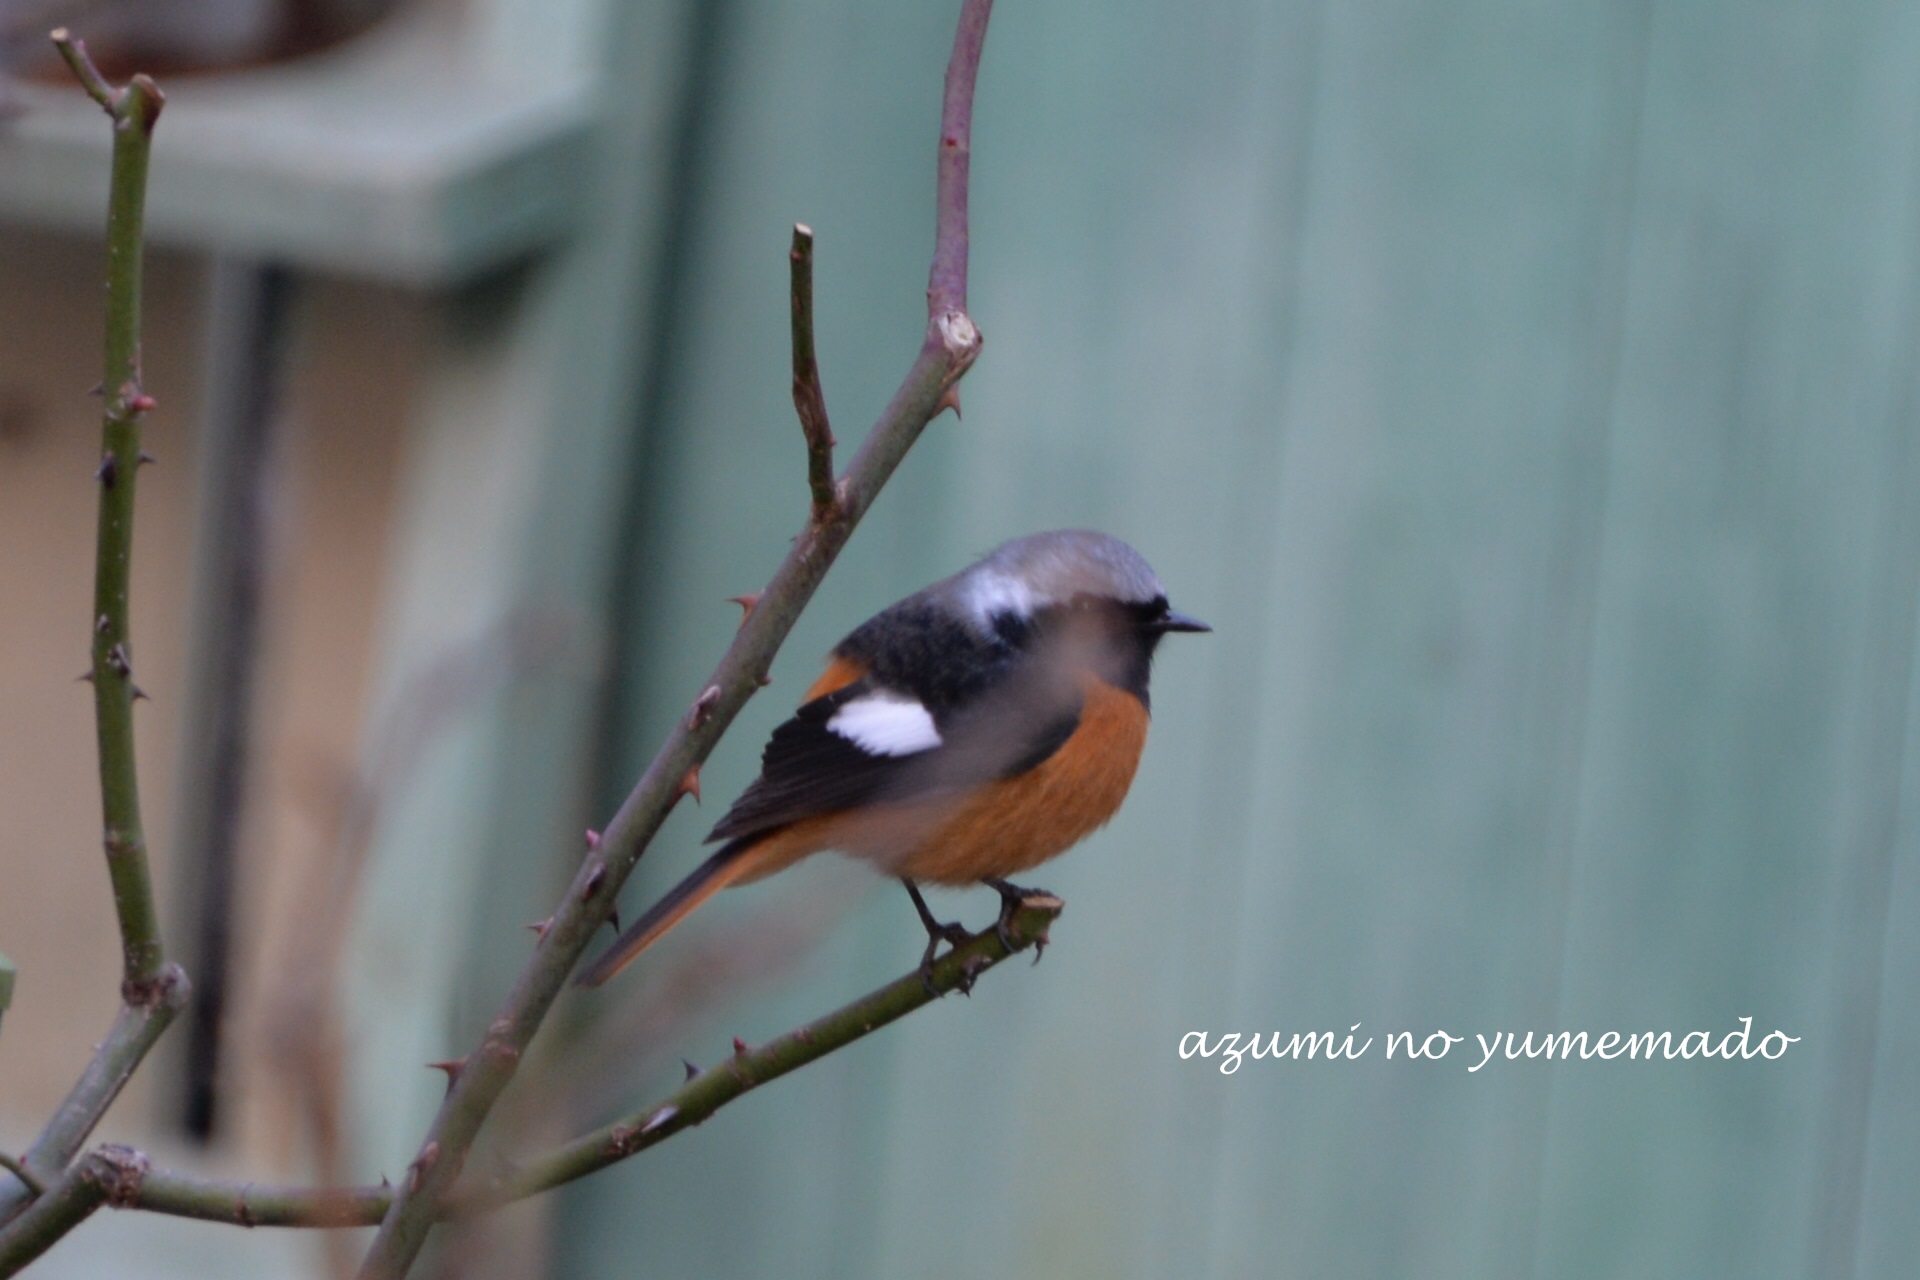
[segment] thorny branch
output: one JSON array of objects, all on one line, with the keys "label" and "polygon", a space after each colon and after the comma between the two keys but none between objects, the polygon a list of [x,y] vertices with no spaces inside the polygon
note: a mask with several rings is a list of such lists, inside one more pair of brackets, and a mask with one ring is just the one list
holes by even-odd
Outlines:
[{"label": "thorny branch", "polygon": [[22,1162],[49,1191],[31,1209],[22,1209],[35,1195],[30,1183],[13,1177],[0,1184],[0,1260],[13,1255],[25,1235],[65,1220],[44,1203],[60,1194],[63,1205],[84,1203],[89,1183],[77,1170],[99,1166],[95,1156],[69,1170],[68,1163],[188,997],[187,975],[164,958],[141,817],[132,720],[133,702],[143,695],[135,683],[128,611],[134,501],[141,462],[141,420],[155,405],[140,384],[140,341],[144,208],[152,133],[165,99],[151,79],[138,74],[123,88],[111,87],[90,60],[83,44],[61,29],[51,39],[81,85],[112,120],[113,142],[106,237],[107,267],[103,451],[95,476],[100,492],[90,679],[95,701],[105,852],[123,947],[122,1009],[82,1075]]},{"label": "thorny branch", "polygon": [[765,677],[773,656],[862,516],[928,423],[947,407],[958,410],[957,383],[980,353],[981,336],[966,312],[967,188],[973,91],[992,0],[965,0],[946,79],[939,150],[935,253],[929,275],[927,333],[920,354],[837,484],[833,480],[831,435],[813,347],[811,232],[797,225],[791,254],[795,403],[808,444],[811,519],[764,591],[746,599],[747,616],[718,668],[588,855],[482,1044],[450,1071],[449,1093],[401,1187],[314,1189],[244,1187],[150,1169],[140,1153],[110,1145],[73,1159],[94,1124],[187,997],[187,976],[162,953],[140,819],[130,731],[134,686],[125,601],[141,417],[154,406],[139,382],[140,243],[148,144],[164,98],[144,75],[116,90],[95,70],[80,44],[58,31],[54,41],[86,91],[114,120],[105,430],[93,679],[98,711],[106,840],[125,952],[123,1012],[68,1099],[24,1159],[3,1162],[19,1176],[1,1189],[0,1274],[11,1276],[104,1203],[243,1225],[331,1226],[381,1224],[361,1275],[399,1278],[409,1269],[434,1221],[492,1208],[590,1174],[704,1120],[731,1100],[880,1028],[953,989],[968,990],[979,974],[1018,951],[1042,945],[1063,904],[1047,894],[1030,894],[1002,925],[967,938],[935,963],[755,1050],[736,1041],[736,1053],[647,1110],[474,1187],[460,1178],[472,1142],[629,873],[715,743]]},{"label": "thorny branch", "polygon": [[921,352],[840,481],[830,516],[809,521],[746,618],[718,667],[585,859],[498,1014],[455,1078],[362,1266],[361,1280],[398,1280],[412,1266],[492,1107],[513,1077],[521,1058],[639,858],[680,795],[689,770],[700,764],[767,673],[773,656],[861,517],[927,424],[949,403],[948,394],[977,357],[982,338],[966,311],[967,185],[973,91],[992,0],[965,0],[946,77],[939,150],[935,251],[928,281],[929,321]]},{"label": "thorny branch", "polygon": [[[929,983],[918,969],[821,1018],[755,1048],[740,1046],[726,1060],[690,1077],[682,1088],[629,1116],[573,1140],[542,1156],[476,1185],[462,1184],[441,1205],[435,1216],[443,1220],[483,1212],[596,1173],[701,1122],[733,1100],[865,1036],[952,991],[969,989],[979,975],[1013,955],[1046,944],[1049,929],[1064,908],[1060,899],[1036,891],[1023,899],[1006,924],[1006,942],[991,925],[936,959]],[[290,1188],[212,1180],[156,1169],[147,1173],[122,1207],[251,1227],[341,1227],[373,1225],[383,1219],[395,1196],[391,1187]]]}]

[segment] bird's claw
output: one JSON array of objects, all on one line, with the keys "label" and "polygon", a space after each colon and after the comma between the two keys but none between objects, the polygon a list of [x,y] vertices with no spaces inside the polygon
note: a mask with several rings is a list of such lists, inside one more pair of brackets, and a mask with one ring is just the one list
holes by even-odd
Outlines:
[{"label": "bird's claw", "polygon": [[[1001,896],[1001,910],[994,926],[996,936],[1009,955],[1020,949],[1011,929],[1014,917],[1027,898],[1033,896],[1047,896],[1044,890],[1024,888],[996,878],[987,878],[984,882]],[[1046,944],[1045,939],[1037,939],[1035,943],[1034,963],[1037,964]]]}]

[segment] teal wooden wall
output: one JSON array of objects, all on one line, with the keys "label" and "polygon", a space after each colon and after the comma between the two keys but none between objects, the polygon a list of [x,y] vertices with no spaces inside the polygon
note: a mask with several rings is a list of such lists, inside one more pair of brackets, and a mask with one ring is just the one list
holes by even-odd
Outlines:
[{"label": "teal wooden wall", "polygon": [[[656,1153],[566,1194],[558,1236],[564,1275],[708,1277],[1899,1277],[1920,1253],[1920,863],[1915,862],[1912,662],[1920,562],[1914,359],[1920,344],[1920,9],[1897,3],[1617,3],[1001,0],[979,90],[973,307],[988,344],[965,389],[966,420],[936,423],[877,507],[707,775],[708,810],[677,814],[626,896],[635,905],[680,875],[830,643],[869,612],[1012,534],[1084,523],[1128,537],[1217,634],[1162,650],[1153,738],[1133,797],[1113,827],[1037,879],[1070,903],[1049,954],[746,1100]],[[954,6],[878,0],[724,0],[691,43],[694,146],[646,369],[614,780],[629,778],[704,675],[736,620],[723,598],[763,582],[804,512],[803,462],[785,374],[787,224],[816,227],[824,383],[843,441],[870,422],[919,342],[937,95]],[[751,981],[642,1067],[644,1089],[840,1002],[909,966],[920,934],[899,891],[822,863],[727,898],[656,955],[660,973],[708,942],[849,898],[806,961]],[[1740,1016],[1802,1038],[1779,1063],[1476,1062],[1474,1032],[1733,1029]],[[1183,1032],[1334,1029],[1447,1030],[1469,1038],[1443,1062],[1249,1063],[1231,1077],[1175,1053]],[[947,901],[977,923],[994,901],[984,893]]]}]

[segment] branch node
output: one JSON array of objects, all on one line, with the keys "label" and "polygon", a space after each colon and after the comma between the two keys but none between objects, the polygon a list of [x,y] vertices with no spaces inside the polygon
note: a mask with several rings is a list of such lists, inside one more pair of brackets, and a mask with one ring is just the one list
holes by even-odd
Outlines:
[{"label": "branch node", "polygon": [[138,1203],[142,1183],[149,1168],[148,1158],[137,1150],[117,1143],[100,1146],[86,1161],[84,1176],[105,1191],[107,1203],[116,1208],[128,1208]]},{"label": "branch node", "polygon": [[722,695],[718,685],[709,685],[698,697],[689,712],[684,722],[687,730],[692,731],[698,730],[710,721]]},{"label": "branch node", "polygon": [[46,1188],[44,1181],[23,1161],[0,1151],[0,1168],[9,1172],[37,1196],[44,1195]]},{"label": "branch node", "polygon": [[951,364],[950,377],[956,377],[970,367],[977,357],[983,344],[983,337],[969,316],[962,310],[950,310],[941,315],[936,322],[935,328]]},{"label": "branch node", "polygon": [[417,1192],[427,1173],[437,1161],[440,1153],[439,1142],[430,1140],[423,1147],[420,1153],[408,1167],[407,1183],[409,1192]]}]

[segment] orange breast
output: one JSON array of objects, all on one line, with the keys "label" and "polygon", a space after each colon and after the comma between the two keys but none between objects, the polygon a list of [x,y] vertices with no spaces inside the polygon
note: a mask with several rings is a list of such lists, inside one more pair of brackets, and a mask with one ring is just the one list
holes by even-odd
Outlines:
[{"label": "orange breast", "polygon": [[916,879],[957,886],[1021,873],[1065,851],[1106,823],[1118,809],[1131,785],[1145,742],[1150,717],[1137,698],[1089,676],[1082,679],[1085,700],[1079,727],[1054,755],[1024,775],[992,783],[958,803],[891,869]]}]

